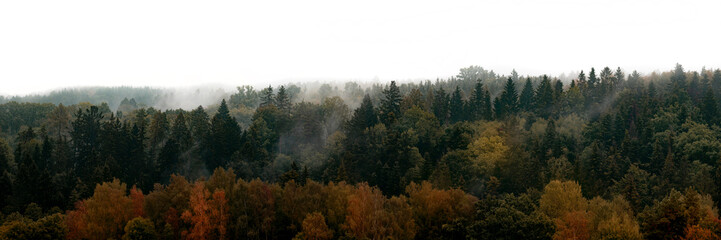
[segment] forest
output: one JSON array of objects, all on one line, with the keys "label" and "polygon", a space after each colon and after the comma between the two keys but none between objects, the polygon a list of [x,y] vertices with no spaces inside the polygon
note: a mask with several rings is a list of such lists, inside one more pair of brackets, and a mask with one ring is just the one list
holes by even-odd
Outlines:
[{"label": "forest", "polygon": [[548,76],[520,76],[515,70],[506,76],[477,66],[462,67],[455,77],[414,82],[289,84],[257,89],[244,85],[213,104],[187,109],[156,105],[162,91],[146,88],[101,88],[91,97],[82,91],[65,90],[50,96],[8,97],[0,101],[0,239],[451,239],[721,239],[721,220],[717,212],[721,204],[721,69],[686,70],[678,63],[673,70],[643,74],[608,68],[584,70],[569,80]]}]

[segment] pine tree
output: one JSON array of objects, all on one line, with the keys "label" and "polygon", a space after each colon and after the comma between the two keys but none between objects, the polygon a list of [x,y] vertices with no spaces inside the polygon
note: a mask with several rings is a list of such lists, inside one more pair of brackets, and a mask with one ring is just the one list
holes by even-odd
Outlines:
[{"label": "pine tree", "polygon": [[450,119],[451,123],[462,121],[465,114],[464,111],[464,106],[465,104],[463,98],[463,94],[458,85],[455,90],[452,94],[450,101],[449,107]]},{"label": "pine tree", "polygon": [[373,126],[378,123],[378,118],[375,112],[374,107],[369,95],[366,93],[359,108],[355,109],[352,118],[350,119],[348,133],[349,139],[354,138],[358,138],[362,134],[365,129]]},{"label": "pine tree", "polygon": [[506,83],[504,90],[501,95],[501,100],[505,108],[507,114],[514,114],[517,112],[518,108],[518,95],[514,82],[511,78],[509,78]]},{"label": "pine tree", "polygon": [[431,108],[432,108],[434,114],[438,119],[441,124],[445,123],[448,117],[449,105],[449,97],[442,87],[440,87],[434,94],[434,101]]},{"label": "pine tree", "polygon": [[[716,94],[721,94],[721,69],[716,69],[713,73],[712,79],[711,82],[711,87]],[[721,101],[721,96],[717,95],[715,96],[717,100],[717,101]]]},{"label": "pine tree", "polygon": [[390,85],[387,89],[383,90],[384,97],[381,101],[380,110],[380,114],[381,120],[384,124],[389,125],[394,122],[398,118],[400,117],[400,103],[402,99],[399,88],[397,86],[395,81],[391,81]]},{"label": "pine tree", "polygon": [[539,115],[543,117],[548,117],[552,110],[552,106],[554,102],[553,99],[553,90],[550,81],[546,75],[544,75],[542,80],[539,86],[536,90],[535,98],[536,110]]},{"label": "pine tree", "polygon": [[532,83],[530,78],[527,78],[523,89],[520,96],[519,103],[520,109],[527,111],[529,111],[533,109],[534,95],[534,91]]},{"label": "pine tree", "polygon": [[277,104],[275,102],[274,92],[272,86],[269,85],[269,86],[261,91],[261,102],[260,106],[273,105]]},{"label": "pine tree", "polygon": [[715,98],[713,88],[708,88],[705,92],[704,96],[702,100],[701,111],[703,117],[707,124],[712,125],[718,123],[719,117],[717,102]]},{"label": "pine tree", "polygon": [[74,164],[79,177],[84,180],[88,180],[88,178],[97,165],[97,162],[99,150],[99,135],[101,130],[101,126],[100,122],[103,117],[96,106],[91,106],[90,108],[84,111],[80,108],[76,115],[76,120],[72,122],[73,129],[71,133],[75,155],[76,158]]},{"label": "pine tree", "polygon": [[190,131],[187,126],[187,124],[183,112],[180,112],[177,116],[172,127],[171,132],[171,138],[174,142],[178,144],[180,149],[184,151],[190,148],[192,144],[192,139]]},{"label": "pine tree", "polygon": [[493,115],[492,102],[490,94],[487,88],[485,88],[483,96],[484,96],[483,106],[483,110],[482,112],[485,120],[492,120]]},{"label": "pine tree", "polygon": [[227,105],[224,99],[223,99],[217,113],[215,114],[211,120],[210,139],[213,142],[210,144],[211,162],[208,163],[209,169],[215,169],[216,167],[223,166],[228,162],[232,154],[239,149],[241,138],[241,131],[240,127],[234,118],[230,116]]},{"label": "pine tree", "polygon": [[150,152],[151,157],[154,157],[162,146],[161,144],[165,141],[168,135],[169,125],[166,115],[158,110],[152,117],[148,130],[149,137],[148,140],[148,148]]},{"label": "pine tree", "polygon": [[288,95],[284,86],[281,86],[279,89],[275,99],[275,102],[280,110],[287,113],[290,111],[291,107],[291,101],[289,96]]},{"label": "pine tree", "polygon": [[468,103],[469,114],[471,120],[479,120],[483,118],[483,104],[485,96],[484,95],[483,84],[479,79],[476,83]]}]

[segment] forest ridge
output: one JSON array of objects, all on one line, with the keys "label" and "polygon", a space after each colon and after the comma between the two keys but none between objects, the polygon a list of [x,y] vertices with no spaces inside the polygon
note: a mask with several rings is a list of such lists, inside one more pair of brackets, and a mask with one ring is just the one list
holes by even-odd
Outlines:
[{"label": "forest ridge", "polygon": [[162,93],[151,89],[104,89],[104,95],[94,95],[93,101],[108,97],[119,104],[76,102],[87,97],[83,91],[64,91],[43,97],[0,99],[0,230],[0,239],[449,239],[718,239],[721,235],[718,208],[721,204],[721,112],[721,69],[687,71],[680,64],[670,71],[641,76],[638,72],[624,73],[620,68],[583,71],[571,81],[564,82],[549,76],[500,75],[477,66],[462,68],[457,76],[433,81],[361,85],[357,83],[325,84],[316,89],[302,84],[289,84],[257,90],[245,85],[216,104],[189,109],[153,109]]}]

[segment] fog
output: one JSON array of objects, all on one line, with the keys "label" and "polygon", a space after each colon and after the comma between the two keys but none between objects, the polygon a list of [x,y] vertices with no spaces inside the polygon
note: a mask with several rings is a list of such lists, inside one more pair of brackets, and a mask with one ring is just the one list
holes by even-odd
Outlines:
[{"label": "fog", "polygon": [[[77,86],[145,86],[171,88],[216,84],[228,86],[281,84],[293,82],[351,80],[387,82],[391,80],[432,79],[454,75],[461,66],[479,65],[505,74],[515,68],[519,73],[535,75],[546,74],[556,75],[606,65],[648,73],[660,69],[668,69],[678,62],[690,69],[721,68],[721,48],[715,47],[721,38],[716,29],[721,17],[716,13],[721,7],[721,2],[697,0],[685,1],[572,1],[564,0],[544,1],[515,0],[511,1],[459,1],[447,2],[423,1],[366,1],[355,3],[331,1],[274,1],[270,2],[218,1],[214,3],[186,1],[2,1],[0,5],[0,94],[21,95]],[[186,94],[175,94],[177,98],[188,99]]]}]

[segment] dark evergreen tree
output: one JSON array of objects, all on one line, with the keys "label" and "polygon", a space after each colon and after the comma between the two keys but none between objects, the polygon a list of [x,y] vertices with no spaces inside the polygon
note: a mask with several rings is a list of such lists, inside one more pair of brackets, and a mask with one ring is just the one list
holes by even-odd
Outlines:
[{"label": "dark evergreen tree", "polygon": [[76,120],[72,122],[73,129],[71,133],[73,144],[73,148],[75,155],[74,167],[79,177],[89,183],[89,178],[91,174],[98,165],[99,143],[99,136],[101,129],[100,121],[104,118],[96,106],[92,106],[85,110],[79,109],[76,115]]},{"label": "dark evergreen tree", "polygon": [[434,99],[433,103],[431,107],[435,116],[440,122],[442,124],[446,123],[448,118],[449,106],[449,97],[448,95],[441,86],[434,94]]},{"label": "dark evergreen tree", "polygon": [[458,85],[453,93],[452,93],[449,105],[449,112],[451,124],[452,123],[458,122],[464,120],[465,113],[464,112],[465,101],[463,99],[463,94],[459,86]]},{"label": "dark evergreen tree", "polygon": [[479,120],[483,118],[484,101],[485,99],[483,86],[482,81],[478,80],[475,85],[471,95],[468,103],[468,107],[469,115],[471,120]]},{"label": "dark evergreen tree", "polygon": [[268,86],[268,87],[262,90],[261,93],[260,99],[261,101],[260,106],[273,105],[277,104],[275,102],[274,92],[272,86]]},{"label": "dark evergreen tree", "polygon": [[241,131],[240,127],[234,118],[230,116],[226,102],[223,99],[217,113],[211,118],[210,139],[212,142],[210,145],[211,160],[207,163],[209,169],[214,169],[217,167],[224,166],[230,159],[231,155],[237,151],[241,144]]},{"label": "dark evergreen tree", "polygon": [[547,117],[550,115],[554,101],[553,100],[553,90],[550,81],[546,75],[544,75],[542,80],[539,86],[536,90],[535,99],[535,103],[536,111],[539,115],[543,117]]},{"label": "dark evergreen tree", "polygon": [[501,114],[503,117],[508,116],[515,114],[518,110],[518,94],[514,83],[512,79],[509,77],[502,93],[500,97],[500,101],[503,109]]},{"label": "dark evergreen tree", "polygon": [[289,112],[291,108],[291,100],[284,86],[281,86],[279,89],[275,99],[275,102],[280,110],[285,112]]},{"label": "dark evergreen tree", "polygon": [[534,95],[534,91],[532,83],[530,78],[527,78],[519,99],[519,108],[525,111],[529,111],[533,109]]},{"label": "dark evergreen tree", "polygon": [[718,107],[714,92],[712,88],[708,88],[705,92],[704,96],[702,100],[701,109],[701,113],[703,117],[705,122],[710,125],[718,124],[719,118],[719,114]]},{"label": "dark evergreen tree", "polygon": [[395,122],[396,119],[400,117],[400,105],[402,98],[400,91],[395,81],[391,81],[390,86],[386,89],[383,90],[383,100],[382,98],[379,111],[381,120],[384,124],[389,125]]},{"label": "dark evergreen tree", "polygon": [[177,116],[171,129],[170,137],[178,146],[180,150],[185,150],[189,149],[192,145],[192,139],[190,130],[188,128],[183,112],[179,112]]},{"label": "dark evergreen tree", "polygon": [[366,94],[359,108],[355,109],[353,115],[350,120],[348,126],[348,134],[349,138],[354,138],[358,137],[363,134],[364,130],[377,124],[378,120],[374,107],[369,95]]}]

